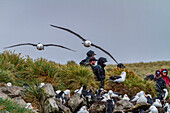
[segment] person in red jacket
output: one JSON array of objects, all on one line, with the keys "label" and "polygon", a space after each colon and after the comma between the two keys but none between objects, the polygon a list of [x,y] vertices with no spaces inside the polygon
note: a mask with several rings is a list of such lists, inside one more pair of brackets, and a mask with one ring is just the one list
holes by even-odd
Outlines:
[{"label": "person in red jacket", "polygon": [[169,87],[170,87],[170,77],[168,77],[168,70],[164,68],[165,69],[161,69],[161,76],[164,80],[166,82],[166,86]]}]

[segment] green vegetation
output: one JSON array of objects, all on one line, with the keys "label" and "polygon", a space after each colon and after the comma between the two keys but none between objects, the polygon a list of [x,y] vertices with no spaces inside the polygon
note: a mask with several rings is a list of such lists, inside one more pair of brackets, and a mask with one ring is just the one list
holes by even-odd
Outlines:
[{"label": "green vegetation", "polygon": [[[34,107],[39,108],[39,91],[40,90],[33,86],[35,86],[35,84],[39,84],[42,82],[47,83],[51,83],[57,91],[58,90],[62,90],[69,89],[73,91],[79,88],[83,85],[87,85],[88,89],[92,88],[93,90],[98,89],[99,84],[100,83],[95,80],[95,76],[90,68],[85,67],[77,65],[74,61],[68,61],[67,65],[56,64],[55,62],[49,61],[43,58],[39,58],[34,60],[28,56],[24,57],[21,57],[21,54],[15,54],[14,52],[8,51],[3,52],[5,53],[0,54],[0,82],[4,82],[5,83],[10,82],[14,85],[18,86],[22,86],[24,82],[25,83],[29,84],[31,87],[26,90],[24,99],[25,97],[26,102],[31,102]],[[122,83],[118,84],[106,80],[111,76],[120,74],[123,70],[119,69],[116,69],[116,66],[112,65],[107,66],[106,69],[105,89],[107,90],[111,89],[115,91],[119,92],[123,94],[127,94],[131,97],[138,92],[142,90],[146,92],[146,93],[150,93],[154,98],[155,94],[155,83],[152,81],[144,81],[144,77],[146,73],[152,73],[157,69],[161,69],[159,68],[166,67],[170,72],[170,66],[169,68],[170,61],[168,62],[163,61],[161,65],[161,62],[145,63],[126,64],[124,65],[128,68],[125,70],[127,72],[126,81]]]},{"label": "green vegetation", "polygon": [[40,93],[40,88],[35,85],[37,84],[32,84],[34,85],[30,85],[28,88],[28,86],[24,87],[26,89],[24,90],[26,91],[22,92],[24,96],[23,97],[24,100],[28,103],[33,103],[31,104],[37,108],[39,108]]},{"label": "green vegetation", "polygon": [[116,92],[121,92],[119,93],[124,94],[126,93],[130,97],[134,96],[134,94],[135,94],[142,90],[146,93],[148,93],[152,95],[152,96],[156,96],[155,94],[155,90],[153,89],[157,88],[154,86],[156,86],[154,82],[152,81],[146,81],[142,78],[138,76],[131,71],[120,69],[112,68],[114,69],[110,69],[110,71],[107,71],[107,75],[108,75],[106,79],[109,79],[110,76],[116,75],[120,75],[122,71],[126,71],[126,78],[125,82],[118,84],[119,83],[115,83],[111,81],[106,81],[106,89],[111,89],[115,91]]},{"label": "green vegetation", "polygon": [[[127,69],[132,71],[139,76],[144,77],[147,75],[145,74],[152,73],[150,74],[155,74],[156,69],[157,70],[161,70],[163,68],[169,69],[167,70],[170,71],[170,61],[159,61],[157,62],[153,62],[145,63],[141,62],[139,63],[125,64],[125,65]],[[110,68],[117,67],[114,65],[109,65],[107,68],[109,69]]]},{"label": "green vegetation", "polygon": [[15,102],[10,100],[11,99],[7,99],[3,100],[1,97],[0,99],[0,112],[2,113],[6,113],[6,111],[10,112],[11,113],[34,113],[30,110],[23,107],[25,106],[21,106]]}]

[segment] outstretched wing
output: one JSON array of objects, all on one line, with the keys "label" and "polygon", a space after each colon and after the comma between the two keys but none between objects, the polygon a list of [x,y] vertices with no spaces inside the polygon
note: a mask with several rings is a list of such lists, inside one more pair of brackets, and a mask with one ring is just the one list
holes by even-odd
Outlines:
[{"label": "outstretched wing", "polygon": [[86,41],[87,40],[83,38],[83,37],[76,33],[66,28],[61,27],[53,25],[50,26],[57,28],[68,31],[69,32],[79,37],[82,41]]},{"label": "outstretched wing", "polygon": [[60,45],[52,44],[44,44],[44,46],[55,46],[60,47],[65,49],[70,50],[74,52],[76,52],[76,51],[66,47]]},{"label": "outstretched wing", "polygon": [[3,49],[10,48],[18,46],[27,45],[38,46],[36,44],[28,43],[24,43],[22,44],[18,44],[6,47]]},{"label": "outstretched wing", "polygon": [[107,54],[118,64],[118,63],[115,59],[110,53],[98,46],[92,43],[91,45],[101,50]]}]

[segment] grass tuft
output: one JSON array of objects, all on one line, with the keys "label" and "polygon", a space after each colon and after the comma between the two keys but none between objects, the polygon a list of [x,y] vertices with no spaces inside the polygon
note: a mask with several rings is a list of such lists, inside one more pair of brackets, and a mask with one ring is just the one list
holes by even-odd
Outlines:
[{"label": "grass tuft", "polygon": [[30,110],[23,107],[25,106],[21,106],[15,102],[10,100],[11,99],[5,99],[5,100],[1,98],[0,99],[0,111],[1,113],[5,113],[7,111],[11,113],[33,113],[32,110]]}]

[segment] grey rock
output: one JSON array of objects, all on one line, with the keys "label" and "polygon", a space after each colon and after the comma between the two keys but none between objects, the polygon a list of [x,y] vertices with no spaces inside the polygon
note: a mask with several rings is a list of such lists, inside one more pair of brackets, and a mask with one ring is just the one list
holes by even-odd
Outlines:
[{"label": "grey rock", "polygon": [[68,106],[71,108],[72,112],[76,112],[83,104],[84,103],[84,99],[80,97],[80,95],[76,93],[76,95],[75,93],[72,97],[71,95],[69,102],[68,100]]},{"label": "grey rock", "polygon": [[56,99],[56,103],[61,110],[62,111],[65,113],[72,113],[69,108],[65,106],[61,103],[59,99]]},{"label": "grey rock", "polygon": [[114,110],[113,113],[126,113],[122,110]]},{"label": "grey rock", "polygon": [[59,112],[59,109],[57,105],[55,100],[52,98],[48,98],[44,103],[43,109],[43,113],[54,113]]},{"label": "grey rock", "polygon": [[21,92],[25,90],[21,87],[15,86],[9,86],[11,87],[5,86],[7,87],[0,87],[0,92],[2,92],[6,94],[10,97],[12,98],[21,96]]},{"label": "grey rock", "polygon": [[55,113],[59,111],[59,109],[56,103],[55,99],[55,95],[56,95],[53,88],[51,84],[47,84],[45,85],[41,88],[40,93],[41,97],[40,95],[41,99],[40,97],[40,111],[43,113]]},{"label": "grey rock", "polygon": [[20,97],[17,97],[13,98],[14,101],[22,106],[25,106],[26,104],[26,102]]},{"label": "grey rock", "polygon": [[148,110],[150,106],[150,104],[144,103],[141,103],[137,104],[131,108],[126,111],[127,112],[140,112],[141,109],[146,110]]},{"label": "grey rock", "polygon": [[97,101],[91,105],[89,111],[91,113],[105,113],[106,109],[106,102],[98,101]]},{"label": "grey rock", "polygon": [[130,102],[126,100],[121,100],[117,102],[115,107],[115,111],[123,110],[124,111],[133,107],[135,106]]},{"label": "grey rock", "polygon": [[55,97],[56,95],[54,91],[53,86],[51,84],[48,84],[44,85],[41,89],[42,95],[44,99],[51,97]]},{"label": "grey rock", "polygon": [[0,92],[0,98],[2,98],[4,100],[8,98],[9,100],[10,97],[6,94],[2,92]]}]

